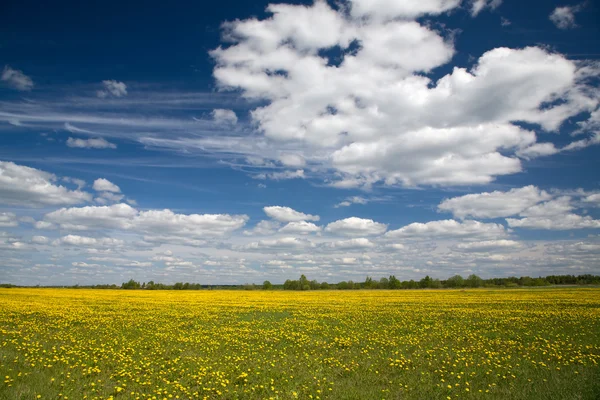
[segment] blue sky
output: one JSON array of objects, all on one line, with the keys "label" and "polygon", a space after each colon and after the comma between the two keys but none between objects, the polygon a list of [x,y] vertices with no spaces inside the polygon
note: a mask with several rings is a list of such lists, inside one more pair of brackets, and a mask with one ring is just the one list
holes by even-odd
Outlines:
[{"label": "blue sky", "polygon": [[428,274],[442,280],[454,274],[492,276],[600,273],[600,189],[599,184],[600,100],[600,8],[593,2],[531,2],[526,5],[508,0],[438,1],[360,0],[274,3],[227,1],[209,5],[192,2],[104,2],[100,5],[66,2],[43,5],[25,1],[4,3],[0,22],[0,281],[21,284],[119,283],[132,278],[142,281],[221,283],[278,282],[304,274],[319,281],[360,280],[394,274],[401,279],[418,279]]}]

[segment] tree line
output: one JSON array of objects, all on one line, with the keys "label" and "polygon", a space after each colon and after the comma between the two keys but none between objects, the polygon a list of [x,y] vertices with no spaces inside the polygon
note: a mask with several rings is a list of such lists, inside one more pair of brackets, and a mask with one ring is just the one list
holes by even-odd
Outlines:
[{"label": "tree line", "polygon": [[333,284],[307,279],[305,275],[301,275],[300,280],[287,280],[283,285],[283,290],[308,290],[331,289],[347,290],[356,289],[415,289],[464,288],[497,287],[530,287],[556,285],[600,285],[600,276],[590,275],[555,275],[533,278],[528,276],[484,279],[472,273],[466,278],[456,275],[444,280],[436,279],[426,276],[420,280],[400,280],[393,275],[376,280],[368,276],[364,282],[344,281]]},{"label": "tree line", "polygon": [[[334,290],[377,289],[429,289],[450,288],[511,287],[534,287],[554,285],[600,285],[600,276],[588,274],[582,275],[552,275],[534,278],[528,276],[484,279],[472,273],[466,278],[456,275],[444,280],[436,279],[426,276],[419,280],[400,280],[393,275],[376,280],[369,276],[362,282],[355,282],[351,280],[334,283],[320,282],[316,280],[309,280],[304,274],[297,280],[287,280],[282,284],[273,284],[269,281],[264,281],[262,285],[251,283],[247,283],[240,285],[203,285],[198,283],[178,282],[171,284],[158,283],[153,281],[145,282],[139,282],[132,279],[119,285],[114,284],[61,286],[42,286],[47,287],[76,288],[81,289],[114,289],[137,290],[204,290],[219,289],[242,290]],[[20,286],[7,283],[0,283],[0,288],[15,288]]]}]

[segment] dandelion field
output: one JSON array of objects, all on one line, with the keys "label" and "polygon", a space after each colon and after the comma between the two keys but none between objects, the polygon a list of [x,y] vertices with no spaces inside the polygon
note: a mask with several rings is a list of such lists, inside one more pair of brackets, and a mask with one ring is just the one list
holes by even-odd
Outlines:
[{"label": "dandelion field", "polygon": [[280,291],[142,291],[47,289],[0,289],[0,399],[360,399],[600,399],[600,289],[357,291],[284,292]]}]

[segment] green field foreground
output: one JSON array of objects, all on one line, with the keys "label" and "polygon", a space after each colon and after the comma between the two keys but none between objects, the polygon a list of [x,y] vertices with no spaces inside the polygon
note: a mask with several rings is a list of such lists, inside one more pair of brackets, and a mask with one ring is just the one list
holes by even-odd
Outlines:
[{"label": "green field foreground", "polygon": [[600,399],[600,289],[571,288],[567,289],[360,291],[285,292],[281,291],[148,291],[45,289],[0,289],[0,399],[457,399]]}]

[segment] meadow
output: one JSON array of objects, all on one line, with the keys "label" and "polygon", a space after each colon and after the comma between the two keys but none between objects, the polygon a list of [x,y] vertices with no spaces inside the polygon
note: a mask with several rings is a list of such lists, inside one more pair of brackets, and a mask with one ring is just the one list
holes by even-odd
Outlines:
[{"label": "meadow", "polygon": [[273,291],[146,291],[50,289],[0,289],[0,399],[424,399],[600,399],[600,289],[541,289],[502,290],[326,291],[305,292]]}]

